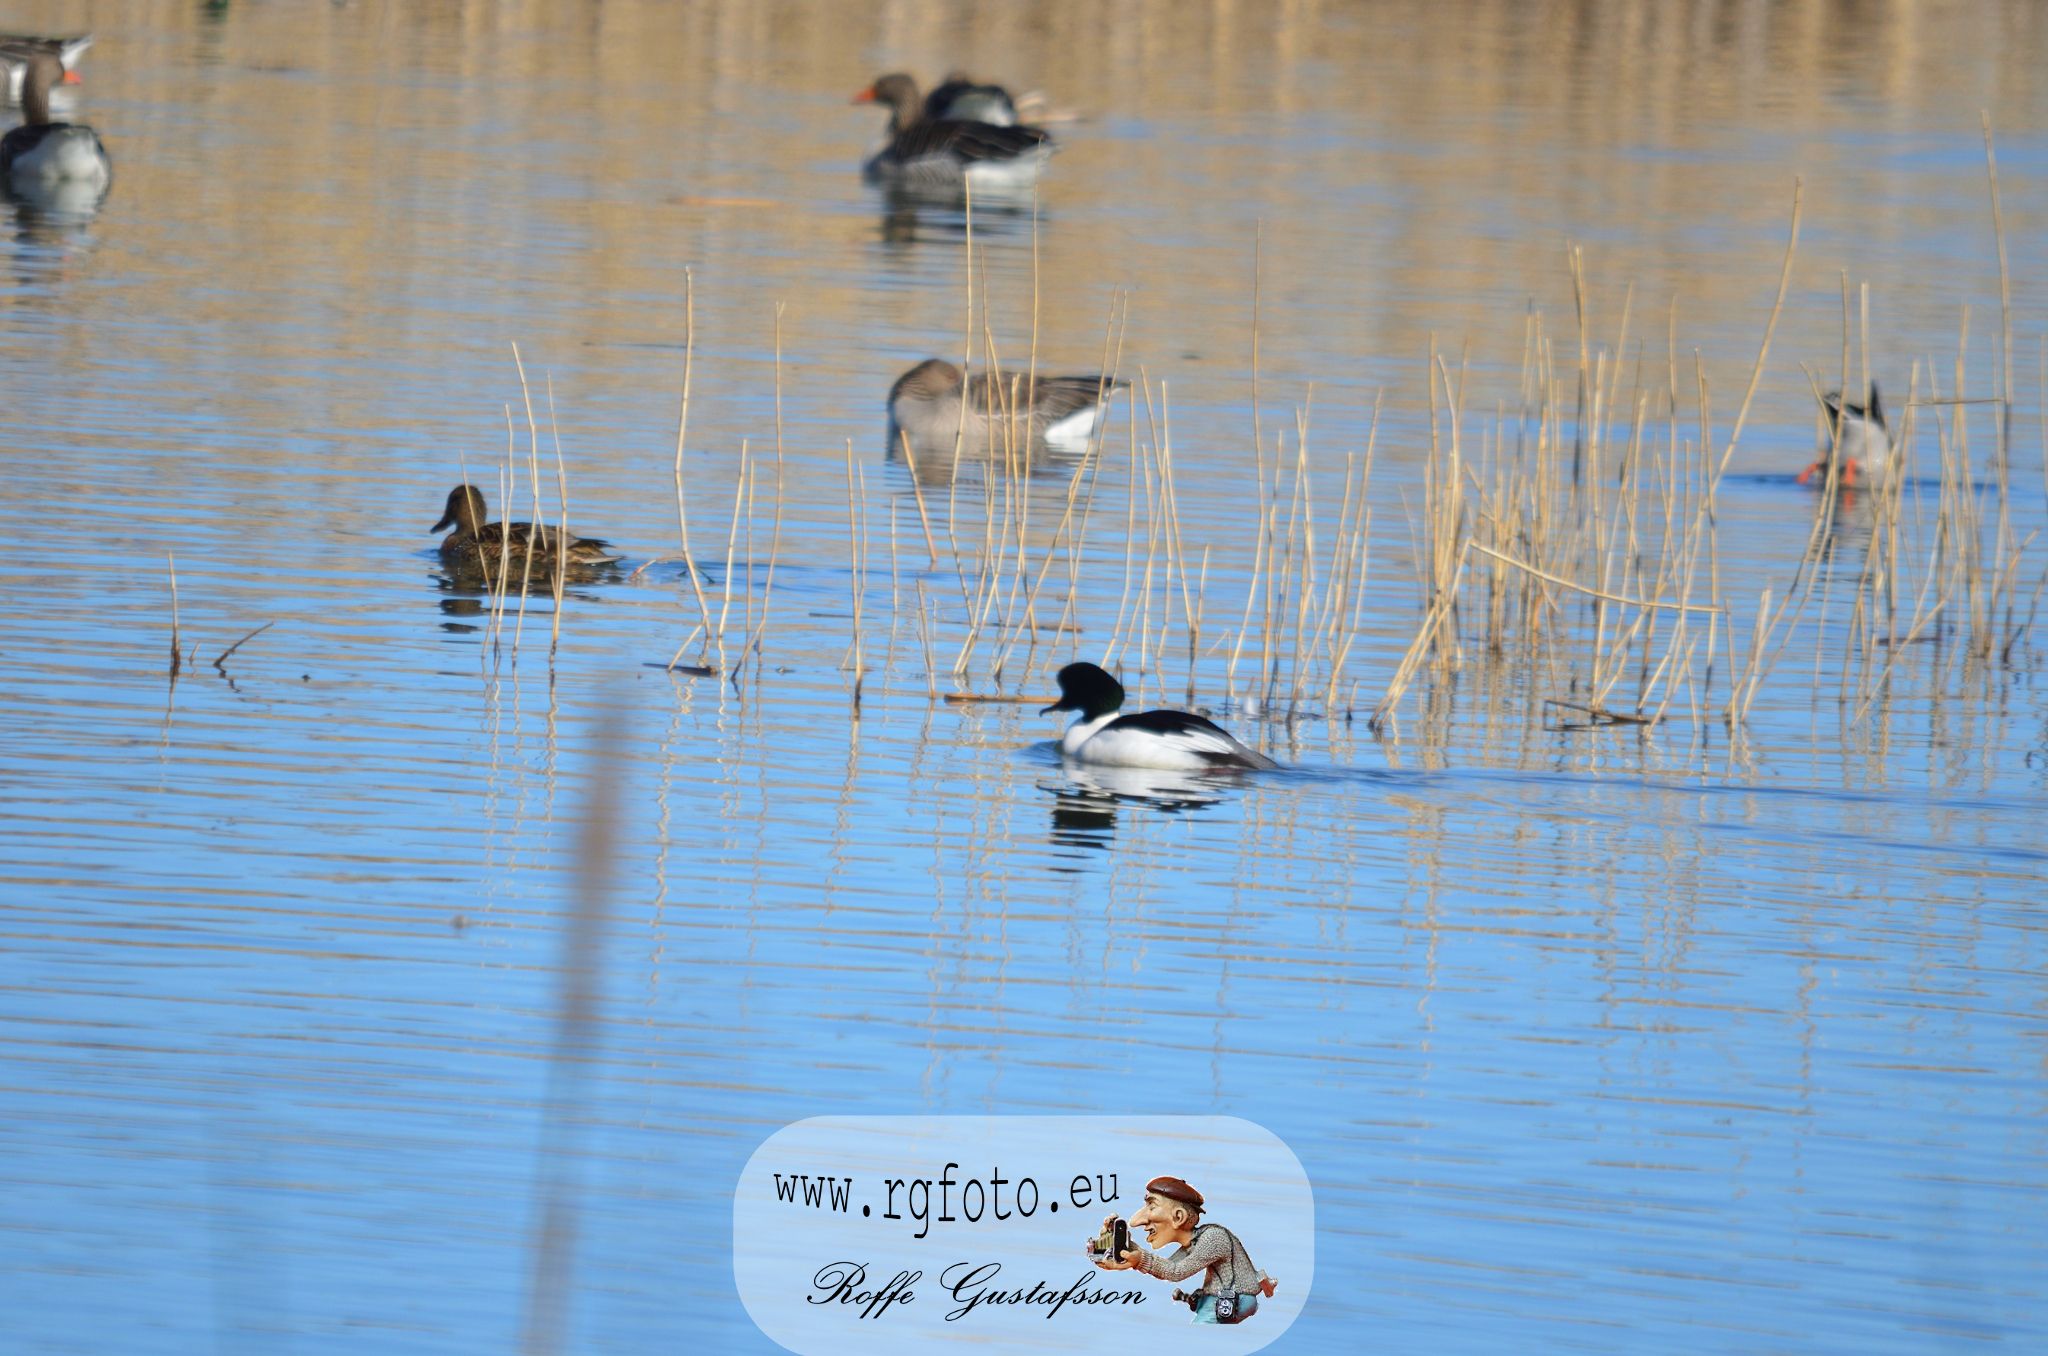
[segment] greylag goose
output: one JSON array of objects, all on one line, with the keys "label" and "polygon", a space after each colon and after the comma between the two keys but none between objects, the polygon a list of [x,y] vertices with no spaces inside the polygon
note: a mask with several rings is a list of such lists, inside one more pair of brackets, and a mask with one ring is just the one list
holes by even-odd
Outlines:
[{"label": "greylag goose", "polygon": [[503,562],[509,566],[508,574],[528,574],[537,579],[549,578],[557,562],[566,559],[570,574],[606,567],[617,563],[606,541],[568,536],[565,543],[558,530],[525,522],[488,523],[485,497],[476,487],[464,483],[449,492],[443,516],[429,531],[438,532],[453,526],[455,530],[441,540],[439,550],[445,564],[462,571],[478,571],[490,578]]},{"label": "greylag goose", "polygon": [[56,54],[41,51],[30,58],[21,98],[24,122],[0,138],[0,179],[13,189],[28,192],[75,184],[103,190],[111,179],[111,161],[97,134],[89,126],[50,121],[49,92],[61,80],[70,79]]},{"label": "greylag goose", "polygon": [[[919,446],[952,446],[957,433],[966,447],[985,445],[1013,405],[1030,400],[1029,417],[1034,434],[1056,449],[1084,448],[1100,422],[1105,402],[1116,389],[1126,384],[1101,374],[1027,377],[1018,374],[996,383],[987,372],[966,377],[956,365],[933,357],[905,372],[891,387],[888,400],[892,422]],[[1009,416],[1022,428],[1024,410]]]},{"label": "greylag goose", "polygon": [[909,75],[899,73],[884,76],[854,96],[853,103],[883,103],[893,111],[886,141],[863,165],[868,178],[912,189],[958,189],[967,182],[977,189],[1012,189],[1030,185],[1055,145],[1049,133],[1036,127],[994,125],[984,122],[927,118],[917,84]]},{"label": "greylag goose", "polygon": [[1824,473],[1832,456],[1841,467],[1841,484],[1845,487],[1865,486],[1882,489],[1895,470],[1894,451],[1876,383],[1872,381],[1866,405],[1846,404],[1840,391],[1832,391],[1822,398],[1827,417],[1817,448],[1817,459],[1797,477],[1798,483],[1804,484],[1816,475]]},{"label": "greylag goose", "polygon": [[1019,120],[1015,101],[1006,89],[999,85],[977,83],[963,73],[953,72],[925,97],[924,116],[928,121],[973,121],[995,126],[1016,126]]},{"label": "greylag goose", "polygon": [[30,61],[40,53],[57,57],[67,75],[74,70],[77,59],[94,42],[91,34],[62,38],[0,34],[0,65],[6,72],[8,103],[20,103],[26,73]]},{"label": "greylag goose", "polygon": [[1276,770],[1280,764],[1245,745],[1203,716],[1165,709],[1122,715],[1125,691],[1116,679],[1094,663],[1076,662],[1063,667],[1056,676],[1062,696],[1040,712],[1072,711],[1078,714],[1061,739],[1061,754],[1084,764],[1187,771],[1221,769]]}]

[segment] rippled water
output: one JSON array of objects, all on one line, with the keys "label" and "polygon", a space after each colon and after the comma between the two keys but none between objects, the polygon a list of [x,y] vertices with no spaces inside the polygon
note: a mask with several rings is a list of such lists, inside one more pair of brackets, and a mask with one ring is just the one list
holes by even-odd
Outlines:
[{"label": "rippled water", "polygon": [[[1316,1186],[1318,1276],[1283,1350],[1928,1350],[2037,1343],[2048,1326],[2043,934],[2048,727],[2038,636],[1989,662],[1915,643],[1869,704],[1840,677],[1859,527],[1741,729],[1723,727],[1727,664],[1652,730],[1563,731],[1543,707],[1574,675],[1474,646],[1459,674],[1425,673],[1382,734],[1364,722],[1418,626],[1432,335],[1477,437],[1514,436],[1531,310],[1568,370],[1580,344],[1567,242],[1583,247],[1588,339],[1697,434],[1697,350],[1720,447],[1756,361],[1802,176],[1802,240],[1757,399],[1719,495],[1719,585],[1744,639],[1761,589],[1784,590],[1808,542],[1814,380],[1842,371],[1843,287],[1870,283],[1871,365],[1888,394],[1996,390],[2000,293],[1978,109],[1995,121],[2015,340],[2012,539],[2039,530],[2048,29],[2032,6],[1244,6],[728,5],[169,5],[97,4],[76,116],[98,125],[117,163],[113,195],[90,221],[0,223],[7,578],[0,645],[0,1344],[18,1351],[506,1351],[519,1339],[581,814],[596,796],[617,822],[593,1058],[569,1121],[579,1233],[574,1350],[765,1349],[730,1290],[731,1183],[776,1126],[819,1113],[1188,1111],[1250,1117],[1290,1142]],[[927,467],[928,552],[908,469],[885,452],[883,392],[912,361],[964,347],[970,258],[960,213],[891,207],[854,172],[877,116],[844,100],[881,70],[960,67],[1040,89],[1071,115],[1037,212],[975,216],[975,313],[1012,363],[1054,372],[1098,367],[1108,341],[1154,401],[1112,425],[1071,635],[928,680],[916,590],[925,586],[942,670],[963,641],[945,512],[977,534],[988,474]],[[1068,773],[1051,752],[1050,667],[1099,652],[1124,594],[1133,451],[1167,418],[1186,549],[1212,551],[1195,697],[1294,767],[1246,784],[1164,786]],[[1337,705],[1285,722],[1225,675],[1255,555],[1254,389],[1267,444],[1308,403],[1323,551],[1379,395],[1369,583]],[[519,345],[551,506],[558,432],[576,527],[620,542],[636,574],[533,600],[517,633],[442,578],[427,525],[464,472],[495,489],[510,430],[523,485],[529,440]],[[696,303],[686,478],[708,605],[763,642],[736,682],[663,669],[700,616],[676,549],[673,467],[689,269]],[[1966,409],[1977,497],[1995,499],[1987,410],[1928,406],[1923,429]],[[1070,469],[1035,476],[1031,550],[1044,553]],[[1931,430],[1915,446],[1921,528],[1942,482]],[[866,533],[858,692],[852,673],[855,531]],[[48,3],[10,13],[7,28],[64,30],[78,15]],[[1186,699],[1180,632],[1147,698]],[[743,440],[757,500],[726,546]],[[2018,570],[2021,615],[2048,553],[2035,539]],[[173,554],[184,671],[168,680]],[[928,687],[1017,699],[949,705]]]}]

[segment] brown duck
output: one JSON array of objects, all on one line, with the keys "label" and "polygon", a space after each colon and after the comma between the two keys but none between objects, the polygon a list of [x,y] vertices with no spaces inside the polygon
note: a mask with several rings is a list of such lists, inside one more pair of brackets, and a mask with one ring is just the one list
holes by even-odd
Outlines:
[{"label": "brown duck", "polygon": [[443,516],[430,531],[454,528],[440,543],[441,559],[452,568],[493,575],[504,562],[509,573],[528,573],[535,578],[549,578],[557,562],[566,560],[569,572],[593,571],[617,564],[607,541],[561,534],[558,530],[525,522],[488,523],[485,496],[475,487],[464,483],[449,492]]}]

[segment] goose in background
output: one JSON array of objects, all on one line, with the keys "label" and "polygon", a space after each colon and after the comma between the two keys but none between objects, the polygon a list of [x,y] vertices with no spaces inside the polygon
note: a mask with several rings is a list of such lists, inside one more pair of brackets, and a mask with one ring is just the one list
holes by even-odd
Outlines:
[{"label": "goose in background", "polygon": [[944,81],[930,92],[924,100],[924,117],[930,121],[973,121],[995,126],[1016,126],[1019,120],[1016,102],[1007,90],[1000,85],[977,83],[962,72],[948,73]]},{"label": "goose in background", "polygon": [[952,447],[957,434],[964,449],[980,448],[1000,440],[1003,421],[1012,419],[1020,433],[1025,425],[1024,410],[1010,411],[1011,402],[1030,401],[1029,418],[1032,435],[1058,451],[1084,450],[1097,429],[1110,395],[1128,383],[1100,374],[1028,377],[1017,373],[998,381],[986,372],[965,376],[955,364],[931,357],[905,372],[893,385],[888,397],[893,443],[900,429],[919,447]]},{"label": "goose in background", "polygon": [[29,60],[21,98],[24,122],[0,138],[0,177],[12,190],[32,197],[41,192],[61,191],[68,186],[98,194],[111,182],[111,161],[98,135],[88,126],[50,120],[49,93],[60,81],[77,79],[67,73],[56,54],[38,51]]},{"label": "goose in background", "polygon": [[1048,132],[1036,127],[1002,126],[978,121],[928,118],[916,81],[905,73],[884,75],[854,96],[854,103],[881,103],[892,110],[886,141],[864,163],[863,172],[869,179],[905,188],[956,190],[969,183],[977,190],[1028,188],[1056,145]]},{"label": "goose in background", "polygon": [[7,100],[11,105],[20,103],[28,65],[37,55],[48,54],[58,59],[67,77],[64,83],[77,83],[73,74],[78,57],[93,43],[93,35],[89,34],[63,38],[0,34],[0,67],[4,67],[7,84]]}]

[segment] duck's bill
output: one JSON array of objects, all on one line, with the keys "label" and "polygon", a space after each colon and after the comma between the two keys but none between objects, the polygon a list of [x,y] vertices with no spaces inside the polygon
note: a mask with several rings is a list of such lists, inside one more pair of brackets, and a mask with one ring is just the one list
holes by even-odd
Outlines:
[{"label": "duck's bill", "polygon": [[1056,702],[1041,708],[1040,715],[1049,714],[1066,709],[1063,702]]},{"label": "duck's bill", "polygon": [[446,514],[428,531],[432,532],[439,532],[454,526],[454,514]]}]

